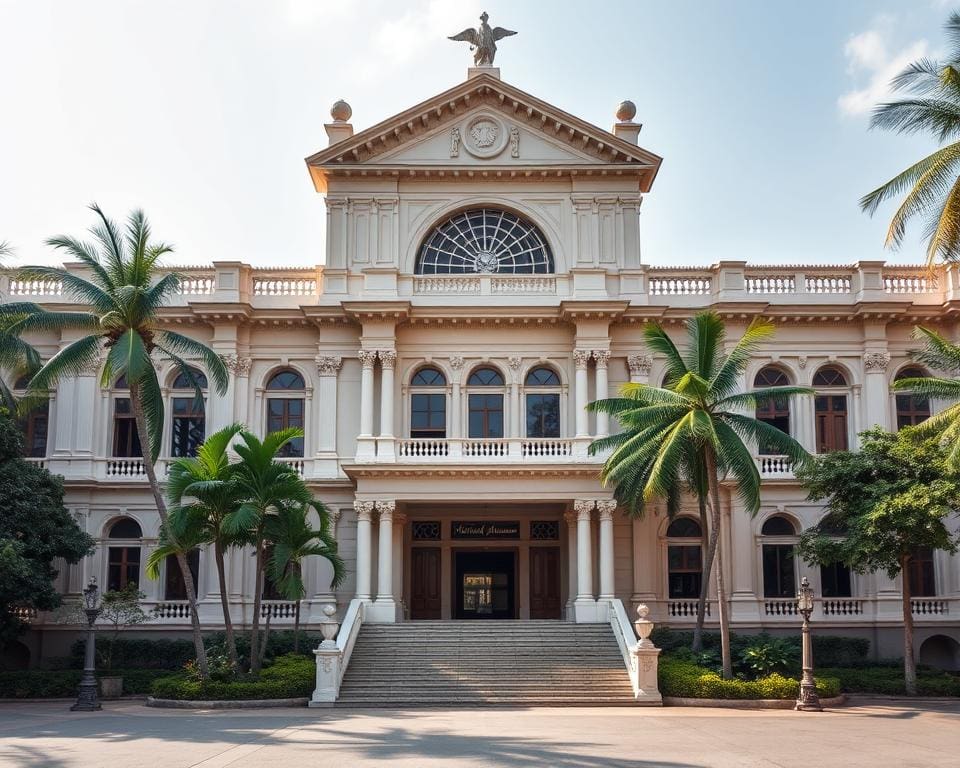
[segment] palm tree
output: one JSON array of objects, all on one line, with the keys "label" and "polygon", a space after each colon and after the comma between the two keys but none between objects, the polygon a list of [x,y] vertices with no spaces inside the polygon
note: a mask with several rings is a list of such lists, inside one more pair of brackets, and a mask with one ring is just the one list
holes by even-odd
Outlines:
[{"label": "palm tree", "polygon": [[[29,389],[40,392],[48,390],[61,378],[74,376],[88,366],[99,364],[101,351],[107,351],[101,378],[101,386],[110,386],[122,376],[129,386],[130,402],[143,452],[144,467],[162,524],[167,525],[166,507],[155,469],[164,418],[163,399],[154,364],[155,356],[172,361],[178,370],[196,385],[194,371],[182,356],[200,358],[221,395],[227,390],[228,374],[222,359],[209,347],[187,336],[161,328],[159,313],[168,298],[177,291],[181,278],[175,273],[159,274],[159,259],[173,249],[164,243],[152,243],[149,223],[140,209],[130,214],[123,232],[95,205],[90,206],[100,221],[90,229],[95,243],[87,243],[69,236],[56,236],[46,243],[80,261],[91,273],[88,279],[60,267],[32,266],[21,270],[25,278],[59,280],[65,294],[90,307],[90,312],[51,313],[23,304],[25,329],[62,330],[75,327],[89,332],[56,353],[32,378]],[[206,675],[206,659],[197,613],[195,585],[184,553],[176,552],[190,604],[193,636],[200,673]]]},{"label": "palm tree", "polygon": [[950,262],[960,258],[960,130],[960,12],[952,12],[945,26],[951,49],[945,62],[923,58],[912,63],[891,82],[894,90],[903,93],[905,97],[877,106],[870,126],[905,134],[929,133],[943,145],[861,199],[860,208],[872,216],[883,202],[906,193],[890,222],[886,238],[887,247],[897,247],[902,243],[908,221],[919,216],[925,225],[924,237],[927,241],[927,260],[931,265],[939,258]]},{"label": "palm tree", "polygon": [[[914,428],[917,435],[923,437],[939,435],[948,448],[946,463],[953,470],[960,471],[960,401],[960,379],[945,377],[898,378],[893,384],[893,389],[901,391],[907,390],[919,395],[953,401],[954,403]],[[935,331],[921,326],[916,328],[915,337],[923,342],[923,347],[911,354],[914,359],[932,368],[956,375],[960,374],[960,346],[952,344]]]},{"label": "palm tree", "polygon": [[266,527],[269,518],[285,507],[292,505],[308,506],[315,502],[311,492],[292,466],[277,460],[279,450],[291,440],[303,436],[303,429],[291,428],[270,433],[262,441],[247,431],[240,432],[241,441],[234,448],[241,460],[233,468],[231,474],[242,501],[222,522],[225,533],[253,546],[255,558],[255,586],[250,648],[250,672],[256,675],[261,665],[259,625],[267,551]]},{"label": "palm tree", "polygon": [[620,397],[594,402],[590,408],[615,415],[623,431],[591,443],[591,452],[612,450],[601,473],[602,481],[615,486],[615,498],[633,514],[641,513],[643,505],[658,497],[675,506],[683,484],[701,487],[705,480],[710,507],[710,533],[704,568],[707,575],[715,569],[724,677],[732,676],[722,556],[718,548],[722,521],[719,490],[722,477],[731,477],[744,506],[751,515],[758,511],[760,502],[760,477],[751,450],[744,441],[768,445],[801,465],[810,456],[793,438],[776,428],[741,411],[768,400],[810,391],[799,387],[774,387],[748,392],[736,392],[738,384],[753,353],[775,333],[773,323],[760,317],[754,320],[730,352],[724,355],[725,331],[722,319],[715,312],[702,312],[687,322],[688,349],[682,354],[659,324],[649,324],[643,332],[648,348],[666,359],[667,374],[664,388],[634,383],[623,386]]},{"label": "palm tree", "polygon": [[194,539],[205,545],[212,545],[215,558],[228,655],[236,667],[240,666],[229,605],[225,568],[225,551],[238,542],[224,531],[224,519],[241,503],[236,484],[232,482],[227,449],[243,427],[237,423],[208,436],[197,451],[196,457],[179,458],[170,464],[166,490],[169,503],[168,524],[177,540]]},{"label": "palm tree", "polygon": [[[305,588],[302,577],[302,562],[309,556],[319,556],[328,560],[334,567],[333,587],[339,585],[345,575],[344,565],[337,552],[337,544],[330,531],[329,512],[322,503],[314,501],[308,506],[295,504],[281,506],[275,515],[268,518],[265,525],[265,535],[272,552],[267,568],[268,573],[281,594],[287,599],[295,602],[294,652],[299,653],[299,636],[301,601],[305,595]],[[313,529],[308,517],[310,507],[316,512],[320,521],[320,530]]]}]

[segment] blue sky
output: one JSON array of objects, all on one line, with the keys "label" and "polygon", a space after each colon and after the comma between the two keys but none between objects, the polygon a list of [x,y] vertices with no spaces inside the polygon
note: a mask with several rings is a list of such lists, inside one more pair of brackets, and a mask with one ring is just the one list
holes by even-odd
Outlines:
[{"label": "blue sky", "polygon": [[261,266],[315,264],[322,258],[324,212],[302,160],[327,144],[323,128],[331,102],[341,96],[352,104],[357,131],[461,81],[470,60],[466,45],[445,40],[488,10],[492,22],[520,32],[501,43],[497,61],[505,80],[607,129],[618,101],[628,97],[637,103],[642,145],[665,158],[660,174],[642,209],[643,257],[650,264],[702,265],[733,258],[758,263],[843,263],[884,258],[898,263],[922,261],[923,244],[911,237],[899,253],[884,251],[885,214],[871,221],[856,206],[859,197],[935,147],[933,141],[868,131],[869,108],[885,95],[888,78],[912,57],[943,51],[942,25],[952,6],[939,1],[781,0],[466,3],[443,0],[408,0],[402,3],[300,0],[192,2],[0,0],[0,239],[13,242],[20,263],[52,260],[43,238],[63,232],[79,235],[92,220],[83,205],[95,199],[117,218],[136,205],[145,208],[159,237],[175,244],[178,264],[240,259]]}]

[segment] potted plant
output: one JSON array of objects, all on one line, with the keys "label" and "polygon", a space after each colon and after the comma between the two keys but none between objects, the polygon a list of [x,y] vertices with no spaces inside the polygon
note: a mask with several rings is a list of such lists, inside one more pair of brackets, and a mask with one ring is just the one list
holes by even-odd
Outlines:
[{"label": "potted plant", "polygon": [[106,591],[102,599],[102,610],[98,621],[109,628],[103,645],[102,658],[105,674],[100,677],[101,694],[104,699],[120,698],[123,688],[123,676],[112,674],[115,645],[123,628],[139,625],[151,619],[140,607],[140,601],[147,597],[139,589],[135,582],[129,582],[123,589]]}]

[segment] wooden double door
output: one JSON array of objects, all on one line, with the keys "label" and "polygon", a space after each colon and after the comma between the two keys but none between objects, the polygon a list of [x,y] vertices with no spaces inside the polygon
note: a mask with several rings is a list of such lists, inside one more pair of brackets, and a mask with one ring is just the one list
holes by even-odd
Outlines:
[{"label": "wooden double door", "polygon": [[[482,552],[453,550],[451,589],[452,616],[456,618],[517,618],[516,591],[516,550]],[[560,547],[536,546],[528,549],[530,619],[560,619],[562,611],[561,590]],[[442,560],[440,547],[413,547],[411,551],[411,620],[435,620],[442,618]]]}]

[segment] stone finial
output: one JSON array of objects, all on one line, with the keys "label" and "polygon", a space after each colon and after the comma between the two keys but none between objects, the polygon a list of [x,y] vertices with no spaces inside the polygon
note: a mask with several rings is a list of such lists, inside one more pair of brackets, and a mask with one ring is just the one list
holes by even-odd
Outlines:
[{"label": "stone finial", "polygon": [[616,117],[619,122],[632,122],[635,118],[637,109],[635,104],[630,100],[623,100],[618,106],[616,112]]},{"label": "stone finial", "polygon": [[349,103],[342,99],[338,99],[331,107],[330,112],[331,118],[336,122],[348,122],[352,116],[352,108]]},{"label": "stone finial", "polygon": [[339,98],[332,106],[330,112],[333,122],[323,125],[328,136],[328,145],[333,145],[353,136],[353,126],[348,122],[352,116],[352,107],[345,101]]},{"label": "stone finial", "polygon": [[320,609],[324,617],[319,623],[321,632],[323,639],[319,647],[322,648],[335,648],[336,646],[334,639],[339,628],[339,624],[334,618],[337,610],[335,604],[326,604]]},{"label": "stone finial", "polygon": [[634,121],[636,114],[636,106],[631,100],[624,100],[618,106],[616,112],[617,123],[613,125],[613,133],[619,138],[632,144],[638,144],[638,138],[642,126]]},{"label": "stone finial", "polygon": [[634,624],[639,640],[638,647],[643,648],[654,648],[653,642],[649,639],[655,624],[646,617],[649,615],[649,607],[642,603],[637,606],[636,612],[638,617]]}]

